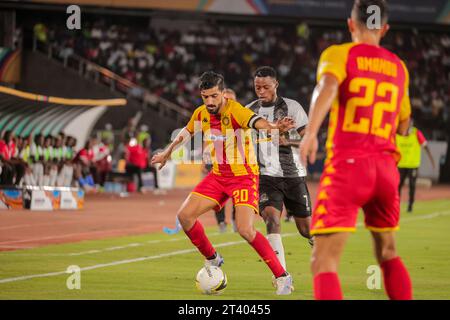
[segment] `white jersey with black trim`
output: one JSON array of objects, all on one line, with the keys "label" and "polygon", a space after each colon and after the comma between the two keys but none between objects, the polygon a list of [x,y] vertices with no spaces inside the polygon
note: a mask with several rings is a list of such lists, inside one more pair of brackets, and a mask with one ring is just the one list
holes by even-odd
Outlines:
[{"label": "white jersey with black trim", "polygon": [[[290,146],[276,146],[274,142],[263,133],[258,133],[257,136],[258,141],[257,146],[258,161],[260,168],[260,174],[275,177],[303,177],[307,175],[305,167],[301,164],[299,156],[299,148]],[[279,96],[274,103],[267,105],[258,100],[253,101],[246,106],[260,116],[271,122],[274,122],[287,116],[293,118],[296,125],[296,127],[288,132],[286,138],[299,141],[300,137],[298,131],[307,125],[308,121],[307,115],[303,108],[297,101]]]}]

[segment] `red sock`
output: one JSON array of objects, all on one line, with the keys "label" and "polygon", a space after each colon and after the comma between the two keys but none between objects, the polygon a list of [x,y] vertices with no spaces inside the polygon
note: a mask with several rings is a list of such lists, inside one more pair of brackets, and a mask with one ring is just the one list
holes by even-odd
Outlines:
[{"label": "red sock", "polygon": [[340,282],[337,273],[331,272],[327,272],[325,273],[321,273],[317,274],[314,278],[314,294],[316,300],[343,300],[342,290],[341,292]]},{"label": "red sock", "polygon": [[254,239],[250,244],[257,252],[264,262],[268,265],[275,277],[280,277],[285,273],[285,269],[283,267],[280,263],[279,260],[267,239],[260,233],[256,230],[256,235]]},{"label": "red sock", "polygon": [[197,247],[201,254],[207,258],[208,258],[212,257],[215,253],[216,252],[206,235],[203,227],[201,223],[197,220],[190,230],[189,231],[185,231],[186,235],[190,238],[191,242]]},{"label": "red sock", "polygon": [[385,289],[387,294],[391,300],[412,300],[412,287],[411,280],[409,274],[400,257],[397,257],[390,260],[382,262],[380,266],[383,272],[384,282]]}]

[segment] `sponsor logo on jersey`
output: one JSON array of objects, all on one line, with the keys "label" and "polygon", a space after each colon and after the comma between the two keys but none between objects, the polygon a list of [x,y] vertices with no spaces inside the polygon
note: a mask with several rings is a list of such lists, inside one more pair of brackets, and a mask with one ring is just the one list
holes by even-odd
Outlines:
[{"label": "sponsor logo on jersey", "polygon": [[227,137],[222,135],[211,135],[213,134],[209,135],[209,139],[208,140],[213,142],[218,141],[226,141]]}]

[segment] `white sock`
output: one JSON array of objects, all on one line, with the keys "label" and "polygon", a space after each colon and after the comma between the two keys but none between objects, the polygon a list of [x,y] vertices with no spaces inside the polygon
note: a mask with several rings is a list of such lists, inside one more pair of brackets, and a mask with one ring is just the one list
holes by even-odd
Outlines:
[{"label": "white sock", "polygon": [[286,271],[286,265],[285,258],[284,249],[281,236],[280,234],[273,233],[267,235],[267,238],[273,249],[275,251],[278,258],[281,264]]}]

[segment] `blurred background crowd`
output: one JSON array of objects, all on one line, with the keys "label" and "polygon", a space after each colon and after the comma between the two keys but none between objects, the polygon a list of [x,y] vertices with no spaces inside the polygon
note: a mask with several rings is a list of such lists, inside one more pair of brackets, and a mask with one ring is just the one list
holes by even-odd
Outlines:
[{"label": "blurred background crowd", "polygon": [[[328,27],[310,27],[306,24],[294,25],[258,25],[205,23],[189,28],[171,30],[134,27],[127,24],[116,24],[103,19],[86,25],[81,31],[76,33],[50,25],[36,24],[35,32],[39,40],[56,44],[62,48],[60,56],[76,54],[107,68],[118,74],[191,111],[201,103],[196,87],[198,76],[205,70],[213,69],[226,75],[227,86],[236,91],[239,101],[246,103],[254,99],[252,73],[259,65],[270,65],[277,69],[280,79],[280,91],[283,95],[297,100],[307,108],[315,81],[316,66],[321,52],[329,45],[351,40],[347,31]],[[416,122],[432,139],[442,139],[449,124],[450,104],[450,37],[449,33],[421,32],[414,28],[390,31],[383,41],[383,46],[396,52],[406,63],[411,76],[410,96]]]}]

